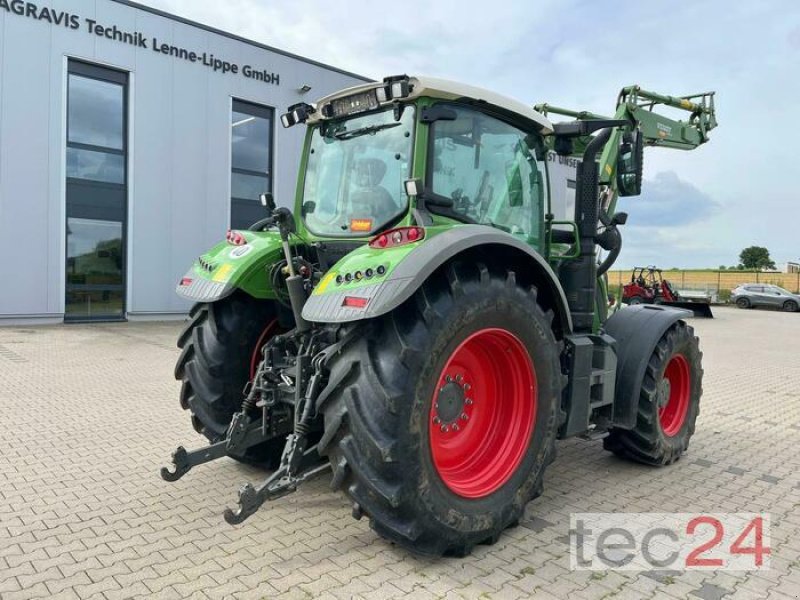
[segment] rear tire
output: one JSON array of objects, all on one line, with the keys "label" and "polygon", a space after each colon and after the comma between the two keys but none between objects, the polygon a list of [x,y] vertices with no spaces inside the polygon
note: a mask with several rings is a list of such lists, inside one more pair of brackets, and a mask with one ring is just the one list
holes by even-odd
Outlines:
[{"label": "rear tire", "polygon": [[331,380],[344,382],[331,392],[322,395],[318,409],[324,415],[325,432],[320,442],[320,452],[329,458],[333,468],[332,488],[344,490],[354,502],[353,516],[368,515],[372,528],[380,535],[421,555],[466,555],[478,543],[493,543],[506,528],[518,522],[527,503],[541,494],[544,469],[555,458],[554,438],[561,418],[560,393],[563,385],[559,362],[559,346],[551,329],[552,313],[545,313],[536,300],[536,288],[526,290],[515,284],[514,273],[491,273],[481,265],[471,269],[449,267],[447,274],[436,274],[407,302],[388,315],[364,324],[364,330],[332,364]]},{"label": "rear tire", "polygon": [[749,299],[745,297],[741,297],[736,300],[736,304],[738,308],[745,309],[747,309],[751,307],[751,303]]},{"label": "rear tire", "polygon": [[798,309],[798,303],[793,300],[789,300],[785,302],[784,303],[782,307],[783,311],[788,312],[796,312]]},{"label": "rear tire", "polygon": [[650,356],[640,392],[636,427],[632,430],[612,429],[604,441],[604,448],[621,457],[645,464],[661,466],[673,463],[686,451],[694,431],[702,392],[702,354],[699,349],[699,342],[692,328],[682,321],[678,321],[663,335]]},{"label": "rear tire", "polygon": [[[179,336],[177,345],[182,351],[175,368],[175,378],[182,382],[180,401],[182,408],[191,412],[191,419],[194,429],[204,435],[213,443],[224,438],[233,414],[240,410],[244,397],[243,390],[251,375],[251,371],[260,358],[257,351],[278,329],[275,306],[271,301],[258,300],[243,293],[236,293],[216,302],[196,304],[191,310],[189,322]],[[245,462],[272,468],[277,466],[286,439],[282,436],[262,444],[248,449],[243,457],[232,457]]]}]

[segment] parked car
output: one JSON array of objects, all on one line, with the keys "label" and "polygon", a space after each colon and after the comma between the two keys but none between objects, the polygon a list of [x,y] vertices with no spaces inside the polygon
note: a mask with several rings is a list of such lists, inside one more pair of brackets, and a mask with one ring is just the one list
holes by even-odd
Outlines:
[{"label": "parked car", "polygon": [[735,303],[738,307],[744,309],[759,306],[764,306],[775,307],[788,312],[794,312],[800,310],[800,295],[792,293],[778,286],[765,284],[744,284],[732,290],[731,301]]}]

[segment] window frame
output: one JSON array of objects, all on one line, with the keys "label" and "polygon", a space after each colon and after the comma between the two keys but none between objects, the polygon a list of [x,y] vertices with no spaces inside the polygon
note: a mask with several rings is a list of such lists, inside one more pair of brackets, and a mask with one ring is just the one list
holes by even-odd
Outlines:
[{"label": "window frame", "polygon": [[[311,150],[315,133],[322,135],[322,128],[341,121],[349,121],[353,119],[380,113],[388,113],[394,111],[392,107],[382,106],[375,109],[342,117],[325,122],[318,123],[308,129],[308,145],[304,150],[305,154],[304,158],[306,167],[301,174],[299,182],[302,187],[302,193],[300,202],[301,208],[306,202],[308,167],[310,160],[309,151]],[[304,227],[312,234],[321,238],[336,238],[349,239],[368,238],[377,235],[381,230],[385,231],[397,225],[409,212],[410,199],[403,190],[402,194],[407,196],[403,209],[381,226],[373,228],[370,232],[358,232],[345,235],[343,232],[324,232],[316,231],[308,224],[305,214],[301,211],[301,216]],[[409,109],[413,111],[413,118],[411,118],[409,171],[405,179],[412,177],[414,173],[416,148],[418,137],[421,111],[416,104],[407,104],[403,110],[403,114]]]},{"label": "window frame", "polygon": [[[64,287],[63,291],[64,307],[64,322],[125,321],[127,316],[128,270],[129,260],[128,251],[129,169],[130,78],[128,72],[111,67],[91,64],[79,59],[68,58],[66,78],[67,86],[64,91],[66,98],[66,115],[64,131],[64,153],[69,148],[84,149],[123,156],[123,183],[116,183],[84,178],[69,177],[65,169],[63,174],[65,184],[64,217],[62,225],[64,229]],[[69,79],[70,75],[74,75],[122,86],[123,93],[122,149],[111,148],[69,141],[69,106],[70,102]],[[122,255],[120,284],[79,284],[69,283],[67,275],[69,266],[69,240],[68,225],[70,217],[91,220],[118,220],[121,225],[121,241]],[[71,316],[67,310],[66,300],[69,293],[85,291],[90,292],[105,290],[121,293],[121,313],[92,316]],[[116,192],[120,194],[118,206],[86,209],[86,206],[78,205],[71,206],[69,199],[72,186],[84,186],[91,190]],[[99,214],[105,209],[109,214]]]},{"label": "window frame", "polygon": [[258,199],[238,197],[233,194],[233,179],[235,174],[267,178],[267,188],[262,193],[272,193],[274,188],[275,154],[275,109],[271,106],[233,97],[231,101],[228,126],[232,129],[232,115],[236,112],[250,116],[269,120],[269,128],[267,144],[269,151],[268,169],[266,173],[245,168],[235,167],[233,161],[233,136],[231,130],[230,137],[229,159],[230,168],[229,197],[230,201],[228,214],[229,222],[233,227],[234,217],[233,211],[236,204],[249,203],[259,206]]},{"label": "window frame", "polygon": [[[470,111],[493,118],[514,128],[525,134],[531,134],[542,135],[531,126],[530,122],[522,118],[516,119],[504,111],[494,110],[490,107],[476,105],[471,102],[445,101],[436,101],[430,107],[443,107]],[[452,199],[433,192],[435,128],[436,120],[428,124],[426,158],[424,184],[426,196],[435,200],[448,202]],[[544,180],[542,187],[544,195],[541,204],[541,217],[536,235],[541,245],[545,238],[545,216],[550,201],[549,184],[549,175],[547,169],[547,161],[535,159],[542,164],[540,171],[541,176]],[[490,224],[478,222],[464,214],[457,212],[450,206],[444,206],[434,203],[426,204],[426,209],[430,212],[440,216],[451,218],[462,223],[481,225],[492,228]],[[503,229],[493,228],[499,231]]]},{"label": "window frame", "polygon": [[[128,183],[128,168],[127,159],[129,142],[128,138],[129,106],[129,80],[128,73],[120,70],[102,66],[98,66],[75,59],[69,58],[67,69],[66,112],[65,148],[71,148],[115,155],[123,157],[123,181],[120,183],[66,176],[67,181],[71,180],[85,184],[93,184],[123,186],[127,189]],[[122,88],[123,103],[122,108],[123,113],[122,128],[122,149],[70,141],[70,128],[69,109],[70,105],[69,80],[72,75],[103,82],[118,85]]]}]

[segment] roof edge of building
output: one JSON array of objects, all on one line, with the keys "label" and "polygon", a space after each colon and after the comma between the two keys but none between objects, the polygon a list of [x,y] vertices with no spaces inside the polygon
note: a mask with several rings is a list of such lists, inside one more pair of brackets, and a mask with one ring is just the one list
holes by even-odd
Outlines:
[{"label": "roof edge of building", "polygon": [[335,67],[331,65],[283,50],[198,22],[149,6],[130,0],[111,0],[116,3],[140,10],[190,26],[202,29],[209,32],[253,46],[332,71],[368,82],[376,81],[368,77]]}]

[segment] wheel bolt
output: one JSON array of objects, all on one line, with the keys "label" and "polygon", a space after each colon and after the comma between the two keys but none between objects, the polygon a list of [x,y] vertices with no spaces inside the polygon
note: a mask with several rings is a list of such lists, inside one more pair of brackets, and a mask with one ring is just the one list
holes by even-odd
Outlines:
[{"label": "wheel bolt", "polygon": [[453,432],[454,431],[459,431],[459,427],[457,423],[456,423],[452,425]]},{"label": "wheel bolt", "polygon": [[459,373],[456,377],[456,381],[460,383],[463,380],[463,376],[460,374]]},{"label": "wheel bolt", "polygon": [[438,410],[439,406],[438,402],[434,404],[434,408]]},{"label": "wheel bolt", "polygon": [[433,419],[433,423],[438,425],[439,423],[440,425],[441,419],[437,416],[435,416]]},{"label": "wheel bolt", "polygon": [[465,404],[468,405],[468,406],[473,404],[473,400],[470,398],[466,398],[465,400]]},{"label": "wheel bolt", "polygon": [[452,377],[449,375],[447,375],[446,378],[446,382],[450,383],[451,381],[452,383]]},{"label": "wheel bolt", "polygon": [[442,425],[441,427],[441,431],[444,433],[446,433],[450,430],[449,429],[447,425]]},{"label": "wheel bolt", "polygon": [[470,384],[466,383],[463,385],[463,389],[466,391],[470,390],[471,388]]},{"label": "wheel bolt", "polygon": [[470,418],[469,417],[466,413],[462,413],[460,418],[464,421],[466,421]]}]

